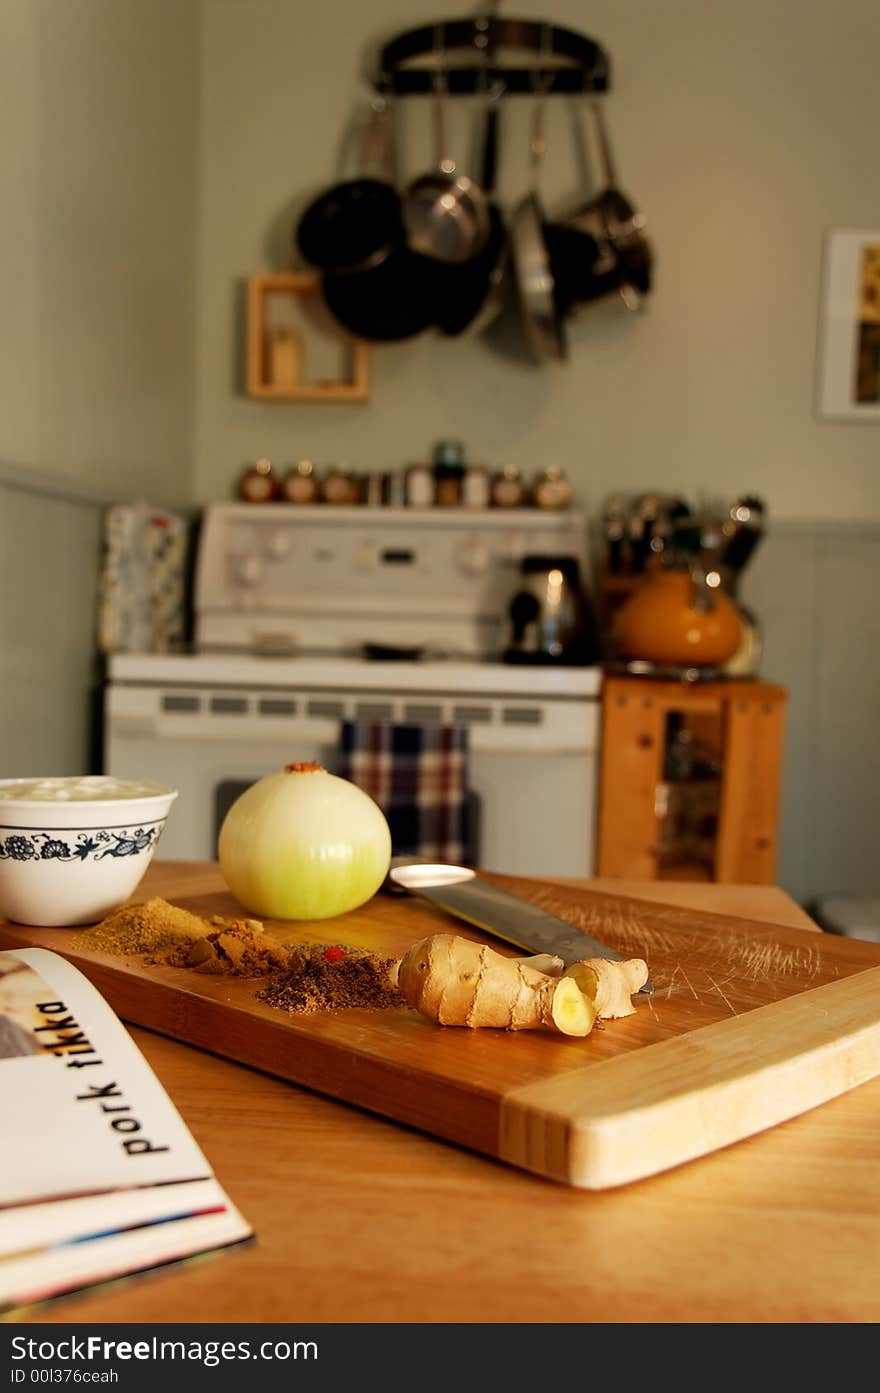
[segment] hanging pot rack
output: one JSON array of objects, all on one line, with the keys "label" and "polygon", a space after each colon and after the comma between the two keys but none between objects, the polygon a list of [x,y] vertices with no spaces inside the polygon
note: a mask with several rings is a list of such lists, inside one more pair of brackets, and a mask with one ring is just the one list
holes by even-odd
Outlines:
[{"label": "hanging pot rack", "polygon": [[[487,86],[499,95],[542,93],[548,96],[608,91],[610,62],[607,53],[596,41],[570,29],[537,20],[480,16],[431,24],[400,33],[381,48],[374,85],[381,94],[398,96],[429,95],[435,88],[438,61],[442,59],[445,89],[449,95],[469,95],[485,91]],[[531,55],[533,62],[520,62],[522,55]]]}]

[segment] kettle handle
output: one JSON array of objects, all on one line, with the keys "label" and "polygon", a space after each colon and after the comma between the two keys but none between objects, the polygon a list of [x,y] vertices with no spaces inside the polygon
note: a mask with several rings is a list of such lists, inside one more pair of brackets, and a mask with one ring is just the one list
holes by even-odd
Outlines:
[{"label": "kettle handle", "polygon": [[[693,589],[690,606],[694,611],[702,613],[711,613],[717,608],[716,586],[709,585],[708,577],[710,573],[694,558],[688,567]],[[710,572],[717,577],[718,572]]]},{"label": "kettle handle", "polygon": [[516,594],[510,604],[510,616],[513,630],[512,641],[516,645],[522,642],[529,624],[533,623],[540,615],[540,606],[538,600],[531,592],[523,591]]}]

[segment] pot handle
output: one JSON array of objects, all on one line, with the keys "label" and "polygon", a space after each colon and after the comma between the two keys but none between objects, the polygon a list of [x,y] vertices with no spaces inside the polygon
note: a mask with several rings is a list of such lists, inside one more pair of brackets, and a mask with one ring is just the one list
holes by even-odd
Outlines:
[{"label": "pot handle", "polygon": [[618,188],[616,167],[613,158],[610,139],[604,115],[604,110],[600,99],[592,98],[590,105],[598,138],[598,143],[607,189],[614,189]]},{"label": "pot handle", "polygon": [[446,103],[448,95],[448,79],[445,23],[437,23],[434,27],[434,57],[435,65],[432,80],[432,116],[434,151],[434,161],[438,172],[444,174],[454,173],[455,166],[446,149]]}]

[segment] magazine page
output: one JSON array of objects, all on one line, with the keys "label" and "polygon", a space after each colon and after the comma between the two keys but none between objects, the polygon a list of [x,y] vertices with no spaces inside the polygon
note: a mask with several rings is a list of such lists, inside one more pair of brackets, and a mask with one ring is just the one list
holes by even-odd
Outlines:
[{"label": "magazine page", "polygon": [[3,1143],[0,1153],[0,1208],[26,1202],[212,1177],[212,1170],[162,1086],[112,1010],[83,974],[61,957],[43,948],[0,951],[0,1091]]},{"label": "magazine page", "polygon": [[0,1213],[0,1290],[4,1281],[5,1263],[88,1242],[101,1241],[117,1233],[135,1231],[152,1225],[234,1210],[216,1179],[208,1179],[179,1184],[162,1185],[127,1191],[114,1191],[92,1196],[27,1204],[14,1209],[8,1207]]},{"label": "magazine page", "polygon": [[215,1181],[207,1180],[180,1186],[159,1186],[152,1189],[32,1206],[0,1215],[0,1228],[7,1217],[26,1219],[33,1211],[37,1221],[33,1233],[24,1239],[26,1245],[0,1258],[0,1313],[37,1303],[87,1286],[175,1262],[252,1238],[252,1230]]}]

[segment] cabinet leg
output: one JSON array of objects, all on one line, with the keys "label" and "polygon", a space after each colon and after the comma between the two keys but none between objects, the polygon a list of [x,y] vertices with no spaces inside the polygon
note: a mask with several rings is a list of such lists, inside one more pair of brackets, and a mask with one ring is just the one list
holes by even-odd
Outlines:
[{"label": "cabinet leg", "polygon": [[775,701],[749,700],[734,697],[724,703],[724,756],[715,873],[717,881],[735,883],[774,884],[776,875],[783,704]]},{"label": "cabinet leg", "polygon": [[600,775],[600,811],[597,863],[599,875],[656,879],[658,870],[657,846],[658,828],[655,806],[656,792],[661,776],[664,747],[666,708],[656,697],[618,688],[613,682],[608,682],[603,705],[602,757]]}]

